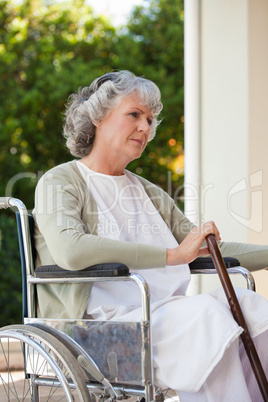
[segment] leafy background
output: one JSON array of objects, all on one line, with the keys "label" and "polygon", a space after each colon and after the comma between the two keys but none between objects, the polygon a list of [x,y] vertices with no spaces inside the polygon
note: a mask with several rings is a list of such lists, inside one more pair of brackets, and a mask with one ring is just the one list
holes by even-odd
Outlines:
[{"label": "leafy background", "polygon": [[[30,211],[33,207],[34,191],[37,181],[45,171],[58,164],[73,159],[66,149],[62,133],[62,128],[64,105],[69,95],[76,91],[78,87],[88,85],[97,77],[109,71],[127,69],[154,81],[160,87],[164,108],[162,114],[162,121],[155,138],[148,146],[140,159],[132,162],[128,168],[162,187],[172,196],[175,191],[182,196],[178,198],[178,204],[182,209],[183,189],[183,133],[184,129],[183,80],[183,21],[184,17],[182,0],[144,0],[141,6],[134,7],[125,26],[116,27],[104,16],[95,15],[94,10],[82,0],[61,1],[54,4],[45,0],[4,1],[0,3],[0,196],[13,196],[22,200]],[[0,212],[0,271],[1,275],[0,288],[0,325],[20,322],[21,318],[20,304],[21,300],[20,267],[14,212]]]}]

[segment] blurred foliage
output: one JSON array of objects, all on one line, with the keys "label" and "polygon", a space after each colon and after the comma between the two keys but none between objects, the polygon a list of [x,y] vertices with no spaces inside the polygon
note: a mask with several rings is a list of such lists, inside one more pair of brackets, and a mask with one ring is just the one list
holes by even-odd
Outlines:
[{"label": "blurred foliage", "polygon": [[1,274],[0,287],[0,326],[18,323],[22,323],[22,293],[20,261],[20,258],[18,254],[18,248],[17,231],[15,222],[8,214],[0,213],[0,226],[2,229],[0,232],[0,244],[1,266],[0,270]]},{"label": "blurred foliage", "polygon": [[[88,85],[97,77],[109,71],[127,69],[154,81],[160,87],[164,108],[162,114],[162,121],[155,138],[148,146],[140,159],[131,163],[128,168],[157,184],[173,195],[175,191],[182,196],[183,174],[183,0],[144,0],[143,5],[133,9],[126,26],[115,28],[107,18],[95,15],[93,9],[83,0],[74,0],[55,2],[48,0],[0,0],[0,196],[11,195],[22,200],[31,211],[33,207],[34,189],[37,181],[44,172],[53,166],[72,159],[65,147],[62,131],[64,105],[69,95],[82,86]],[[0,236],[2,233],[1,260],[1,303],[3,316],[10,317],[4,322],[20,321],[20,312],[12,305],[20,299],[20,270],[14,217],[8,214],[4,219],[2,210],[0,222]],[[179,206],[182,207],[181,199],[178,199]]]},{"label": "blurred foliage", "polygon": [[62,135],[62,114],[67,97],[80,86],[84,86],[91,82],[95,77],[104,73],[112,68],[111,61],[113,57],[111,44],[115,35],[115,30],[108,21],[101,17],[95,17],[91,9],[78,0],[72,2],[47,5],[40,0],[27,0],[19,5],[4,0],[0,5],[0,105],[0,163],[1,175],[0,194],[15,195],[23,200],[30,209],[33,205],[33,193],[37,178],[45,171],[58,164],[68,160],[70,156],[65,147]]}]

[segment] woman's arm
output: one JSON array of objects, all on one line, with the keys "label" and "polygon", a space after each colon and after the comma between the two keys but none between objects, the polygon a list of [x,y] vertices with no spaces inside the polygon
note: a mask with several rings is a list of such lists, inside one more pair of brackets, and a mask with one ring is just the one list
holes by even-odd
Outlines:
[{"label": "woman's arm", "polygon": [[251,272],[263,269],[268,267],[268,245],[260,245],[243,243],[233,242],[220,242],[219,245],[221,252],[224,257],[233,257],[239,260],[241,266],[248,269]]},{"label": "woman's arm", "polygon": [[[246,268],[251,272],[267,268],[268,266],[268,245],[260,245],[243,243],[235,242],[229,242],[219,241],[219,247],[223,257],[231,257],[235,258],[239,260],[241,266]],[[190,232],[195,227],[193,223],[188,220],[177,207],[174,202],[171,216],[172,220],[171,227],[172,225],[174,235],[181,245],[183,241]],[[203,249],[199,256],[208,254],[208,250]],[[186,260],[184,255],[182,260]],[[206,245],[205,241],[202,246]],[[189,262],[189,258],[186,258],[187,259]]]}]

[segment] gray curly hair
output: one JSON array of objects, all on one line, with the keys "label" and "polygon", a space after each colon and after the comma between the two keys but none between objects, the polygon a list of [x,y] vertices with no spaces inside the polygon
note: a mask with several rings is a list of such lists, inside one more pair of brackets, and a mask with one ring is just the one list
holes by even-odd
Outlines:
[{"label": "gray curly hair", "polygon": [[147,106],[150,110],[154,117],[150,130],[149,141],[155,137],[156,128],[160,122],[157,118],[162,109],[161,96],[159,88],[151,81],[142,77],[138,77],[128,71],[120,71],[108,73],[94,80],[89,87],[80,88],[77,93],[72,94],[69,98],[65,112],[65,120],[63,128],[63,134],[66,139],[66,144],[73,156],[78,157],[82,157],[88,155],[92,149],[95,137],[96,123],[99,123],[111,113],[111,111],[120,105],[124,97],[137,93],[140,99],[142,105]]}]

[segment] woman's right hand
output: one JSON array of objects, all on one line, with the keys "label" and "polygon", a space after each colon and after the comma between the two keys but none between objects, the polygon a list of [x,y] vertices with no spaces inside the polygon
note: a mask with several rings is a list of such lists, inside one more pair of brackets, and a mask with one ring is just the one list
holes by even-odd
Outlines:
[{"label": "woman's right hand", "polygon": [[208,248],[206,246],[202,247],[202,243],[203,243],[207,235],[214,234],[217,242],[221,240],[219,231],[214,222],[210,221],[198,227],[194,227],[178,247],[171,249],[167,249],[167,265],[177,265],[189,263],[194,260],[198,257],[203,256],[209,254]]}]

